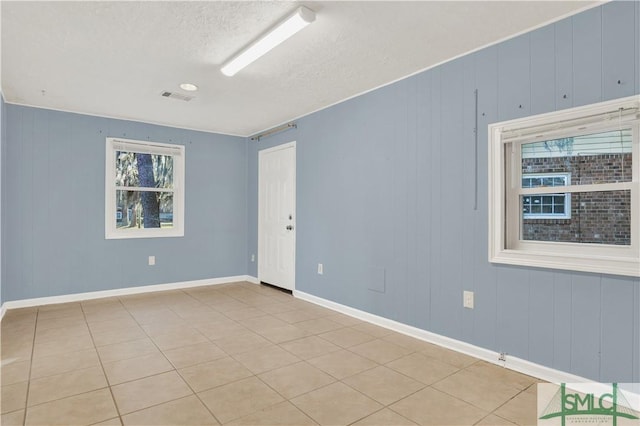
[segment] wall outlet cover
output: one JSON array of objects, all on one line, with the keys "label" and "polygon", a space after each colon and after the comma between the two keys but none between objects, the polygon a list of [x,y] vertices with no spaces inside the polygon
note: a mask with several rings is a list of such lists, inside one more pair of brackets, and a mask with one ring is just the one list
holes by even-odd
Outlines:
[{"label": "wall outlet cover", "polygon": [[473,309],[474,307],[474,292],[470,291],[463,291],[463,306],[464,308]]}]

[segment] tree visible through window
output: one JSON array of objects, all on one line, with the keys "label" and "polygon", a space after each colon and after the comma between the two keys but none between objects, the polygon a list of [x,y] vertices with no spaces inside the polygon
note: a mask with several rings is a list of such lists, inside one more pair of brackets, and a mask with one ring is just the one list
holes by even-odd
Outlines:
[{"label": "tree visible through window", "polygon": [[118,212],[117,217],[118,221],[117,228],[141,227],[148,228],[173,227],[173,157],[166,155],[155,155],[122,151],[117,151],[116,156],[116,186],[123,188],[136,188],[136,190],[118,189],[116,199]]},{"label": "tree visible through window", "polygon": [[[155,236],[170,235],[178,223],[177,201],[182,200],[181,179],[177,178],[182,172],[183,154],[183,147],[175,145],[139,143],[132,141],[109,139],[107,172],[113,171],[112,177],[107,176],[107,184],[111,178],[114,185],[107,189],[107,201],[113,208],[111,220],[114,224],[107,223],[107,235],[112,228],[112,238],[124,237]],[[157,229],[155,233],[141,231]]]}]

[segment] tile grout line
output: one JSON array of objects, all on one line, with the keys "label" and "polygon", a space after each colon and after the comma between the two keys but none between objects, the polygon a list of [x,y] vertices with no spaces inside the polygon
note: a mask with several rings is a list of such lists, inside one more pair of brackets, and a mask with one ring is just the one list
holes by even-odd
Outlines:
[{"label": "tile grout line", "polygon": [[23,419],[22,424],[26,426],[26,422],[28,405],[29,396],[31,383],[31,377],[33,361],[35,349],[37,328],[40,309],[38,308],[36,311],[36,317],[34,323],[33,332],[33,336],[31,354],[29,362],[29,371],[27,384],[27,388],[25,396]]},{"label": "tile grout line", "polygon": [[[531,388],[542,382],[534,382],[517,393],[517,394],[510,398],[502,404],[494,409],[490,414],[493,414],[501,418],[505,418],[499,415],[495,412],[519,396],[523,394]],[[509,421],[513,423],[511,419],[504,419]]]},{"label": "tile grout line", "polygon": [[[341,379],[334,376],[329,372],[323,370],[323,369],[313,365],[306,360],[302,359],[301,361],[308,365],[321,371],[329,376],[335,380],[334,382],[319,387],[308,391],[298,395],[291,399],[287,399],[284,395],[280,395],[282,396],[299,410],[310,418],[315,421],[315,419],[311,417],[311,415],[307,413],[300,407],[295,404],[292,399],[298,398],[302,396],[319,390],[328,387],[337,383],[340,383],[352,390],[358,393],[366,398],[371,400],[383,406],[380,409],[368,414],[361,418],[357,419],[353,422],[349,423],[351,424],[355,423],[371,415],[383,410],[391,404],[385,404],[378,401],[372,397],[359,390],[354,388],[344,381],[344,380],[349,378],[363,373],[385,365],[377,362],[377,361],[361,355],[350,350],[350,348],[354,347],[359,345],[353,345],[349,347],[341,347],[340,345],[336,345],[340,348],[338,350],[345,350],[355,355],[362,357],[375,363],[376,365],[370,368],[363,370],[351,375],[344,377]],[[340,325],[342,326],[334,330],[329,330],[325,332],[327,332],[348,328],[353,329],[361,324],[351,325]],[[362,344],[377,340],[383,340],[383,338],[374,336],[369,333],[359,330],[355,330],[367,334],[374,339],[367,342],[363,342]],[[317,337],[327,342],[331,343],[336,344],[320,336],[320,335],[325,333],[321,332],[306,337]],[[428,386],[418,381],[417,382],[423,385],[420,389],[392,403],[395,403],[423,389]],[[404,355],[407,356],[416,352],[415,350],[403,347],[403,349],[407,349],[413,351],[408,354]],[[324,354],[310,359],[319,358],[328,354]],[[276,370],[278,368],[274,368],[265,372]],[[277,390],[273,389],[275,391],[280,394]],[[397,359],[403,358],[401,357],[395,358]],[[268,383],[264,383],[270,387]],[[325,318],[323,316],[318,318]],[[397,372],[401,375],[403,373]],[[404,416],[397,414],[404,418]],[[281,348],[284,349],[286,352],[286,348]],[[392,362],[396,359],[389,361]],[[258,375],[257,378],[261,379]]]},{"label": "tile grout line", "polygon": [[[335,381],[326,385],[316,388],[295,396],[297,398],[310,393],[327,387],[337,383],[340,383],[344,385],[368,399],[369,399],[383,406],[380,409],[368,414],[363,417],[351,423],[354,423],[384,409],[389,407],[390,404],[384,404],[359,390],[354,388],[344,381],[344,380],[382,366],[385,367],[387,363],[380,363],[377,361],[352,351],[351,348],[359,345],[354,345],[347,347],[342,347],[337,345],[340,349],[337,350],[345,350],[355,355],[371,361],[377,365],[374,366],[345,377],[341,379],[332,375],[332,374],[314,365],[303,359],[301,361],[314,368],[319,370],[333,378]],[[336,329],[325,331],[328,332],[344,329],[352,329],[367,334],[373,339],[361,344],[364,344],[378,340],[384,341],[384,336],[375,336],[365,331],[354,328],[362,324],[348,325],[340,324],[341,326]],[[419,389],[392,403],[393,404],[420,391],[429,386],[421,382],[416,380],[419,384],[424,385]],[[415,350],[398,345],[395,345],[401,348],[412,351],[388,362],[392,362],[400,358],[419,352]],[[320,336],[326,332],[319,332],[306,337],[317,337],[334,345],[336,344]],[[273,389],[274,390],[310,418],[312,417],[299,407],[292,401],[279,393],[277,390]],[[386,367],[397,373],[415,380],[412,378],[394,370],[389,367]],[[261,373],[262,374],[282,367],[278,367]],[[315,319],[325,318],[327,316],[322,316]],[[300,321],[299,322],[309,321],[314,319],[312,319]],[[321,357],[328,354],[324,354],[314,358]],[[256,377],[261,380],[261,379],[257,374]],[[268,386],[271,387],[268,383],[264,383]],[[401,414],[395,413],[404,418]],[[290,353],[285,348],[281,348]],[[291,326],[298,322],[290,324]],[[392,342],[386,342],[388,343],[395,344]]]},{"label": "tile grout line", "polygon": [[[230,354],[222,348],[219,348],[229,357],[243,366],[247,370],[252,373],[252,376],[246,377],[204,390],[201,392],[206,392],[212,389],[214,389],[244,380],[252,377],[258,380],[278,395],[283,398],[284,401],[281,401],[267,406],[255,411],[231,420],[237,420],[246,417],[255,413],[272,407],[283,402],[288,402],[298,409],[306,416],[313,421],[316,421],[310,417],[307,413],[301,410],[286,397],[279,392],[270,385],[260,378],[259,375],[250,370],[239,361],[235,356],[249,352],[249,351],[238,353],[240,354]],[[253,332],[265,339],[270,343],[279,348],[289,353],[291,353],[284,348],[281,348],[279,344],[271,341],[261,334],[260,333],[245,327],[246,328],[252,332]],[[237,320],[229,317],[222,312],[220,313],[230,320],[239,325],[244,327],[244,325]],[[194,392],[196,395],[219,423],[222,424],[209,408],[200,398],[196,392]],[[274,315],[264,311],[261,311],[265,313],[264,317],[265,316],[275,317]],[[260,374],[275,370],[282,367],[276,367],[276,368],[265,371]],[[242,303],[245,303],[240,300],[232,296],[230,296]],[[304,360],[299,359],[296,363],[300,362],[304,362]],[[187,382],[187,384],[191,389],[191,387]],[[294,354],[290,354],[292,355],[298,357]],[[211,342],[215,345],[214,341]],[[179,370],[177,374],[180,374]],[[255,308],[259,310],[259,308]]]},{"label": "tile grout line", "polygon": [[[31,379],[31,372],[33,360],[33,353],[35,350],[35,344],[36,336],[34,333],[34,343],[32,352],[30,369],[29,374],[29,382],[28,386],[30,391],[31,381],[34,380],[38,380],[50,378],[59,375],[64,374],[68,374],[79,371],[85,370],[89,370],[96,367],[86,367],[72,370],[64,373],[55,374],[51,374],[44,376]],[[105,389],[109,386],[107,382],[107,386],[100,388],[74,394],[41,402],[37,404],[32,405],[31,407],[37,407],[46,404],[58,401],[98,390]],[[62,355],[69,352],[63,352],[59,354],[49,355],[46,357],[53,356]],[[90,349],[81,349],[79,350],[72,351],[72,353],[84,351]],[[63,316],[64,317],[60,317],[48,318],[51,319],[67,318]],[[27,405],[25,408],[25,417],[26,415],[26,409],[29,408],[27,399]],[[95,344],[93,348],[95,351]],[[84,320],[84,313],[83,318]],[[36,329],[37,331],[37,324]],[[86,319],[85,322],[86,325]]]},{"label": "tile grout line", "polygon": [[[534,383],[522,389],[518,389],[517,387],[510,385],[506,385],[512,388],[517,390],[518,392],[496,407],[492,410],[487,410],[484,408],[479,406],[472,402],[452,394],[446,390],[439,389],[434,387],[433,389],[441,392],[475,407],[484,411],[488,411],[487,415],[483,417],[483,419],[488,416],[492,414],[496,415],[495,411],[512,400],[531,387]],[[459,370],[458,371],[431,384],[430,387],[443,381],[460,371],[466,370],[470,367],[480,362],[482,362],[479,360],[470,365]],[[473,375],[480,379],[484,379],[481,376],[469,370],[468,373]]]},{"label": "tile grout line", "polygon": [[[151,342],[158,350],[169,364],[174,368],[169,371],[175,371],[176,373],[198,400],[219,424],[222,424],[216,416],[202,400],[198,394],[184,378],[177,367],[171,362],[153,339],[136,319],[125,306],[127,310]],[[133,412],[140,411],[157,406],[188,397],[186,396],[166,401],[147,407],[142,408]],[[167,373],[167,371],[158,373],[129,381],[128,383],[145,378]],[[211,340],[206,336],[202,335],[209,341]],[[163,305],[172,311],[169,307],[164,304]],[[184,290],[179,290],[184,294]],[[226,353],[222,348],[219,349]],[[128,413],[126,414],[128,415],[134,412]]]},{"label": "tile grout line", "polygon": [[[278,395],[283,398],[284,401],[277,402],[254,412],[231,420],[238,420],[251,415],[255,413],[272,407],[283,402],[288,402],[310,419],[315,422],[309,415],[294,404],[291,400],[274,388],[268,383],[262,379],[259,375],[282,368],[287,366],[276,367],[257,374],[250,370],[238,360],[235,356],[241,355],[248,352],[248,351],[233,355],[229,354],[232,359],[242,365],[246,369],[252,373],[254,377]],[[276,343],[270,340],[257,331],[249,329],[251,331],[259,335],[273,345],[282,350],[299,359],[291,365],[306,361],[301,359],[296,355],[281,347],[280,343]],[[243,380],[247,379],[248,377],[212,388],[213,389]],[[265,312],[265,316],[276,318],[275,315]],[[244,325],[237,320],[230,318],[234,322],[244,327]]]},{"label": "tile grout line", "polygon": [[[90,334],[94,349],[98,358],[99,363],[110,393],[115,408],[121,425],[123,425],[122,417],[116,400],[108,377],[103,363],[95,342],[92,330],[87,321],[85,310],[81,302],[80,307],[82,312],[84,321]],[[109,420],[107,419],[103,419],[102,421]]]},{"label": "tile grout line", "polygon": [[[179,376],[193,393],[193,394],[217,422],[222,426],[222,423],[209,407],[202,399],[198,393],[194,390],[188,382],[182,375],[177,367],[174,366],[176,372]],[[213,344],[217,347],[224,353],[228,356],[230,355],[222,348],[218,347],[213,341],[203,334],[203,335],[209,342]],[[212,307],[208,307],[213,311],[216,311]],[[197,302],[202,303],[201,300]],[[165,357],[164,352],[161,351]],[[173,365],[169,359],[168,361]],[[189,297],[193,297],[190,294]],[[199,363],[195,365],[200,365]],[[154,340],[150,338],[152,341]]]},{"label": "tile grout line", "polygon": [[[110,390],[112,398],[116,407],[120,419],[122,422],[120,411],[114,398],[113,393],[111,389],[111,385],[105,370],[103,361],[101,356],[97,353],[100,364],[104,375],[107,382],[107,386]],[[92,349],[97,352],[97,347],[94,340],[93,333],[86,319],[86,313],[82,304],[78,304],[80,308],[83,313],[84,324],[87,328],[92,339],[93,347]],[[158,350],[158,351],[162,353],[164,358],[166,359],[166,355],[164,353],[157,345],[151,336],[143,329],[142,329],[144,333],[148,336],[151,341]],[[36,337],[35,330],[37,326],[37,320],[34,329],[34,335],[33,339],[34,343],[31,349],[31,356],[30,363],[34,362],[33,361],[33,353],[35,349],[35,341]],[[119,300],[118,301],[132,318],[139,326],[141,324],[136,320],[135,316],[131,315],[131,313],[122,302],[123,301]],[[167,358],[167,362],[174,368],[168,371],[176,371],[181,376],[173,364]],[[164,304],[161,306],[171,309],[169,305]],[[221,348],[220,348],[227,356],[232,356],[229,354]],[[211,342],[211,339],[204,336],[207,340],[213,344],[216,342]],[[25,403],[25,413],[24,415],[26,419],[26,400]],[[166,370],[165,372],[154,374],[156,375],[166,373]],[[191,388],[187,383],[192,392],[197,395]],[[29,377],[31,374],[31,364],[30,368]],[[46,401],[42,403],[53,402],[51,401]],[[215,311],[214,309],[210,307],[211,311]],[[150,375],[145,377],[151,377],[155,375]],[[65,398],[60,398],[55,400],[59,400]],[[231,321],[237,322],[235,319]],[[128,383],[129,381],[122,383]],[[69,396],[75,396],[74,394]],[[214,418],[217,419],[214,414]],[[36,312],[36,318],[37,316],[37,311]],[[206,408],[206,404],[204,404]],[[117,342],[122,343],[124,342]],[[94,367],[89,367],[92,368]],[[30,379],[29,382],[30,384]],[[135,380],[130,380],[133,381]],[[105,388],[100,388],[103,389]],[[82,392],[85,393],[87,392]],[[177,398],[180,399],[182,398]],[[135,410],[138,411],[140,410]]]},{"label": "tile grout line", "polygon": [[[272,407],[283,402],[288,402],[312,421],[316,422],[316,420],[298,406],[289,398],[279,392],[268,383],[263,380],[259,375],[250,370],[249,371],[254,375],[247,377],[226,383],[203,391],[204,392],[244,380],[252,377],[258,380],[278,395],[284,400],[267,406],[246,415],[231,420],[238,420],[264,410]],[[295,354],[282,347],[281,344],[288,341],[276,343],[270,340],[259,332],[248,328],[248,330],[266,339],[270,343],[276,347],[281,349],[294,356],[299,359],[292,364],[304,363],[314,368],[318,368],[308,363],[306,360],[300,358]],[[306,394],[336,383],[341,381],[330,374],[323,371],[326,374],[334,380],[332,383],[310,390],[294,397],[296,398]],[[250,351],[246,351],[238,354],[227,354],[231,358],[242,365],[245,369],[246,367],[235,357],[249,352]],[[266,373],[288,366],[280,366],[261,372],[260,374]],[[239,321],[226,315],[225,316],[235,323],[244,326]],[[266,314],[263,316],[270,316],[268,317],[278,318],[273,314],[263,311]],[[245,303],[243,301],[234,297],[238,302]],[[295,326],[294,323],[287,323],[288,325]],[[289,341],[299,340],[297,339],[293,339]],[[310,335],[314,337],[314,334]],[[320,368],[319,371],[322,371]]]},{"label": "tile grout line", "polygon": [[[268,408],[270,408],[283,402],[287,402],[292,405],[301,412],[307,417],[313,421],[317,423],[311,416],[299,407],[289,398],[282,394],[268,383],[263,380],[258,375],[254,375],[255,379],[256,378],[285,400],[280,402],[275,403],[249,414],[240,417],[232,420],[238,420],[253,414],[259,411],[263,411]],[[321,387],[305,393],[305,394],[321,388]],[[304,394],[293,397],[296,398]]]}]

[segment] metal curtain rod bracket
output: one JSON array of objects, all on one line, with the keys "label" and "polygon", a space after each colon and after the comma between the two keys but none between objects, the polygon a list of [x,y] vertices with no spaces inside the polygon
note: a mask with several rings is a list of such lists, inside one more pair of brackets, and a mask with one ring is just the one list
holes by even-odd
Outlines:
[{"label": "metal curtain rod bracket", "polygon": [[297,128],[297,124],[295,122],[291,122],[271,129],[266,131],[262,132],[250,137],[250,140],[255,141],[260,141],[262,137],[263,138],[292,128]]}]

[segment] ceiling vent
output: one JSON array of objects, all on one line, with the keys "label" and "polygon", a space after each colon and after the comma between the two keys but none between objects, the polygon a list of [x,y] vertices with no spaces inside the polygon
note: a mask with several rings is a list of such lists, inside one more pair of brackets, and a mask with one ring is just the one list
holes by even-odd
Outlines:
[{"label": "ceiling vent", "polygon": [[193,99],[194,97],[179,93],[167,91],[162,91],[161,96],[168,98],[185,101],[187,102]]}]

